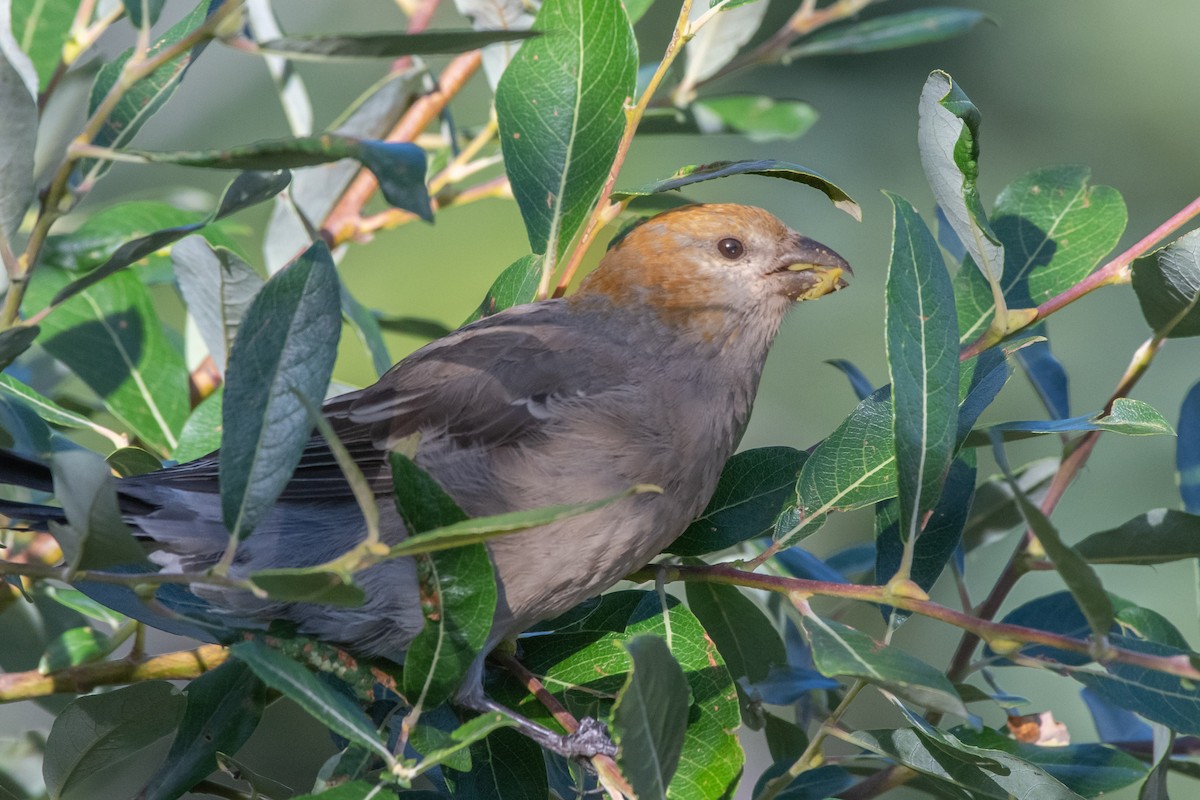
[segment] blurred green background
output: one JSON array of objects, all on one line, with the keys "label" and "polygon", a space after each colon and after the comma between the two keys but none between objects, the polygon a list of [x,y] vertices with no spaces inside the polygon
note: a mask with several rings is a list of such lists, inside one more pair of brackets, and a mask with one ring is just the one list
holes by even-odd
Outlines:
[{"label": "blurred green background", "polygon": [[[983,112],[980,189],[988,202],[1011,180],[1036,167],[1070,162],[1090,165],[1094,182],[1118,188],[1130,208],[1127,247],[1200,193],[1200,50],[1193,39],[1200,28],[1200,4],[1192,0],[1073,0],[997,3],[959,2],[985,11],[993,21],[954,41],[888,53],[809,59],[734,76],[703,93],[756,92],[809,101],[821,114],[818,124],[798,141],[755,144],[735,136],[645,137],[636,144],[619,184],[630,187],[688,165],[721,159],[774,158],[799,162],[828,176],[863,204],[862,224],[834,209],[822,195],[795,184],[751,176],[701,184],[686,193],[696,200],[759,204],[845,256],[856,269],[852,289],[795,310],[773,350],[744,448],[777,443],[806,448],[827,435],[856,404],[847,381],[824,360],[845,357],[860,366],[877,386],[887,382],[883,332],[883,290],[890,240],[890,208],[880,189],[902,193],[932,220],[932,203],[916,150],[917,97],[930,69],[946,69]],[[440,214],[435,225],[411,224],[350,249],[342,268],[358,298],[391,314],[432,317],[454,327],[473,309],[497,272],[528,249],[515,203],[490,200]],[[136,144],[150,149],[188,149],[230,145],[288,133],[262,61],[215,45],[195,64],[170,105],[147,125]],[[1173,468],[1174,439],[1106,437],[1053,518],[1070,542],[1151,508],[1179,505]],[[1070,374],[1073,414],[1100,410],[1135,349],[1149,334],[1129,287],[1103,289],[1055,316],[1050,325],[1053,347]],[[1168,615],[1194,644],[1200,643],[1196,577],[1191,563],[1154,568],[1101,568],[1109,590]],[[91,211],[115,199],[173,197],[205,209],[212,204],[193,188],[217,193],[223,181],[203,171],[118,164],[82,209]],[[403,26],[397,6],[386,0],[344,0],[322,3],[281,0],[276,8],[287,32],[373,31]],[[1200,350],[1192,340],[1170,342],[1134,394],[1175,422],[1182,394],[1200,375]],[[999,671],[1005,690],[1030,698],[1029,712],[1052,710],[1081,742],[1095,738],[1072,682],[1026,670]],[[321,128],[386,69],[385,63],[300,65]],[[958,638],[953,630],[915,618],[900,630],[896,640],[942,668]],[[835,520],[808,541],[821,554],[871,536],[871,515],[857,512]],[[1019,373],[981,421],[1041,417],[1044,412]],[[1009,555],[1013,538],[976,552],[968,564],[968,578],[978,601]],[[638,27],[644,60],[661,53],[677,5],[659,0]],[[330,745],[320,736],[285,738],[289,761],[310,776]],[[359,385],[374,378],[357,342],[347,333],[337,379]],[[453,108],[460,127],[481,123],[487,87],[479,77]],[[1062,587],[1055,575],[1036,574],[1023,579],[1006,608]],[[890,712],[881,704],[861,703],[848,718],[850,725],[885,725]],[[1056,453],[1056,439],[1011,446],[1013,464]],[[879,631],[879,614],[867,608],[851,611],[852,622]],[[413,337],[389,339],[396,360],[421,343]],[[796,3],[774,0],[767,24],[784,19]],[[890,0],[876,10],[892,13],[930,4]],[[444,2],[437,25],[461,26],[450,2]],[[173,23],[191,3],[170,0],[163,18]],[[954,589],[944,580],[934,598],[957,606]],[[254,236],[266,213],[242,216]],[[763,756],[754,756],[746,775],[757,776]],[[115,36],[104,51],[111,54],[126,43]],[[289,725],[303,725],[297,713],[283,711]],[[262,730],[255,746],[271,748]],[[3,709],[0,727],[16,719]],[[993,471],[984,458],[980,474]]]}]

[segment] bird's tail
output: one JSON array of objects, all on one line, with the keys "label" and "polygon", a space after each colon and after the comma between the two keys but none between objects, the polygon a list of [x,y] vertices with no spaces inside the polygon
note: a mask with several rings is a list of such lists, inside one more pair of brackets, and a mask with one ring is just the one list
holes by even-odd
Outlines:
[{"label": "bird's tail", "polygon": [[[48,493],[53,492],[53,479],[50,469],[44,464],[11,451],[0,450],[0,485],[21,487]],[[19,520],[31,523],[33,527],[44,530],[49,522],[66,522],[62,508],[35,503],[0,499],[0,514],[15,520]]]}]

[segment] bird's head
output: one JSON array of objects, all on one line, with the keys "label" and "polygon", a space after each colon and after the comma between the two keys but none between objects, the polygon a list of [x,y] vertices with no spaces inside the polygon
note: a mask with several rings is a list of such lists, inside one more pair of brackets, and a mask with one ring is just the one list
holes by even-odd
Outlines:
[{"label": "bird's head", "polygon": [[773,334],[791,302],[816,298],[847,286],[842,274],[851,272],[848,263],[831,249],[794,231],[769,212],[755,207],[732,204],[689,205],[657,215],[632,229],[605,256],[596,270],[586,278],[575,296],[577,302],[587,302],[589,298],[604,299],[619,307],[650,312],[666,324],[693,330],[707,340],[729,335],[753,320]]}]

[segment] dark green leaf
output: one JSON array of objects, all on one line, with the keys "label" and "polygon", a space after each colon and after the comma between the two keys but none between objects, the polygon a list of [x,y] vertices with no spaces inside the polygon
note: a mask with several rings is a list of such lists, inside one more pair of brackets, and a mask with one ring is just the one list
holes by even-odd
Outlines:
[{"label": "dark green leaf", "polygon": [[663,639],[652,635],[641,635],[621,644],[630,657],[631,665],[624,685],[618,693],[612,709],[612,735],[620,749],[616,760],[640,800],[666,799],[668,787],[679,764],[687,728],[690,702],[688,687],[682,670]]},{"label": "dark green leaf", "polygon": [[382,329],[379,320],[373,312],[357,300],[343,281],[340,285],[343,317],[353,329],[371,357],[372,363],[377,376],[381,376],[389,370],[394,363],[383,338]]},{"label": "dark green leaf", "polygon": [[687,582],[685,589],[689,608],[700,622],[720,653],[733,679],[745,677],[752,683],[764,680],[773,666],[787,665],[787,656],[783,642],[775,627],[759,607],[736,587],[708,582]]},{"label": "dark green leaf", "polygon": [[241,323],[254,297],[264,284],[256,272],[233,252],[224,248],[214,248],[200,236],[190,236],[179,242],[172,250],[171,257],[181,293],[219,372],[224,375],[228,353]]},{"label": "dark green leaf", "polygon": [[[1010,307],[1034,307],[1081,281],[1119,241],[1128,217],[1122,195],[1110,186],[1090,186],[1091,170],[1086,166],[1071,165],[1034,169],[1007,186],[999,195],[993,210],[993,230],[1004,247],[1004,272],[1000,286]],[[984,276],[971,269],[961,269],[954,278],[961,342],[974,341],[987,327],[994,313],[993,293]]]},{"label": "dark green leaf", "polygon": [[805,134],[818,119],[818,113],[810,104],[797,100],[784,100],[758,95],[729,95],[699,99],[686,108],[673,108],[653,109],[645,115],[638,129],[638,134],[697,133],[708,135],[723,133],[741,134],[753,142],[762,142],[794,140]]},{"label": "dark green leaf", "polygon": [[427,318],[412,316],[391,316],[372,309],[371,314],[377,318],[380,329],[420,338],[430,341],[450,334],[453,329],[439,321]]},{"label": "dark green leaf", "polygon": [[[1073,670],[1070,675],[1113,704],[1133,711],[1151,720],[1158,722],[1182,735],[1200,735],[1200,689],[1195,682],[1135,665],[1113,662],[1106,665],[1107,673]],[[1151,655],[1195,660],[1197,656],[1193,653],[1166,645],[1129,636],[1115,635],[1111,637],[1112,645]]]},{"label": "dark green leaf", "polygon": [[754,160],[750,161],[720,161],[707,164],[686,166],[680,169],[672,176],[632,190],[613,192],[613,200],[623,200],[676,190],[695,183],[735,175],[759,175],[803,183],[822,192],[840,209],[861,221],[861,207],[841,189],[818,173],[798,164],[775,160]]},{"label": "dark green leaf", "polygon": [[1140,515],[1115,528],[1093,534],[1077,544],[1074,548],[1091,563],[1149,565],[1200,557],[1200,516],[1170,509],[1156,509]]},{"label": "dark green leaf", "polygon": [[78,5],[77,0],[46,0],[36,3],[17,2],[11,5],[11,33],[29,58],[37,72],[40,92],[45,90],[61,59],[64,44]]},{"label": "dark green leaf", "polygon": [[135,757],[147,746],[174,731],[184,713],[185,698],[172,686],[162,681],[135,684],[109,692],[81,697],[73,701],[54,722],[48,738],[43,772],[49,796],[55,800],[96,796],[87,792],[90,777],[109,767]]},{"label": "dark green leaf", "polygon": [[1157,754],[1157,741],[1156,745],[1156,760],[1148,774],[1139,792],[1138,800],[1169,800],[1168,785],[1168,777],[1171,766],[1174,742],[1177,734],[1173,731],[1168,731],[1164,741],[1161,755]]},{"label": "dark green leaf", "polygon": [[932,710],[955,714],[964,718],[969,716],[952,683],[940,672],[917,658],[896,648],[880,644],[865,634],[835,621],[810,616],[803,619],[802,625],[812,648],[814,663],[820,672],[828,677],[844,676],[863,680]]},{"label": "dark green leaf", "polygon": [[[996,540],[1023,522],[1012,491],[1007,480],[1003,475],[991,477],[978,486],[963,535],[963,544],[968,551]],[[1040,503],[1060,465],[1059,458],[1046,458],[1029,463],[1018,469],[1015,475],[1018,486],[1033,503]]]},{"label": "dark green leaf", "polygon": [[211,395],[203,400],[193,411],[186,421],[180,434],[178,444],[172,455],[174,459],[182,463],[190,461],[214,451],[220,447],[222,435],[222,425],[224,386],[221,386]]},{"label": "dark green leaf", "polygon": [[793,723],[769,713],[765,713],[765,724],[764,731],[770,755],[774,762],[794,763],[803,753],[809,742],[808,738],[800,727]]},{"label": "dark green leaf", "polygon": [[853,363],[844,359],[831,359],[824,362],[840,370],[847,377],[856,396],[860,402],[875,392],[875,387],[861,370]]},{"label": "dark green leaf", "polygon": [[[356,780],[331,787],[322,791],[301,795],[294,796],[293,800],[397,800],[398,796],[392,788],[386,785],[364,780]],[[417,791],[403,793],[404,800],[430,800],[429,793]]]},{"label": "dark green leaf", "polygon": [[[854,781],[853,776],[842,767],[831,765],[826,765],[806,770],[791,780],[779,793],[773,796],[778,800],[824,800],[835,796],[849,787]],[[757,779],[752,796],[758,797],[771,780],[778,778],[788,771],[793,761],[781,762],[777,760]]]},{"label": "dark green leaf", "polygon": [[[1106,415],[1102,412],[1094,415],[1084,415],[1067,419],[1022,421],[1014,421],[990,426],[987,431],[1035,435],[1081,431],[1099,430],[1128,435],[1173,435],[1174,431],[1164,417],[1157,410],[1145,403],[1131,398],[1117,398],[1113,403],[1111,411]],[[967,446],[983,445],[987,432],[973,432],[967,439]],[[1005,440],[1028,438],[1024,436],[1006,436]]]},{"label": "dark green leaf", "polygon": [[135,447],[123,447],[112,452],[105,459],[108,464],[120,477],[125,478],[157,471],[162,469],[163,464],[158,458],[143,449]]},{"label": "dark green leaf", "polygon": [[[103,283],[84,290],[61,305],[43,321],[39,344],[79,376],[104,402],[107,408],[136,436],[161,454],[173,450],[188,410],[188,374],[181,355],[166,338],[148,292],[134,274],[120,274]],[[43,306],[70,280],[68,272],[43,264],[35,273],[26,296],[26,305]]]},{"label": "dark green leaf", "polygon": [[1133,287],[1138,297],[1145,319],[1157,335],[1178,338],[1200,335],[1200,229],[1186,234],[1165,247],[1138,259],[1133,264]]},{"label": "dark green leaf", "polygon": [[390,764],[394,760],[387,746],[380,738],[373,724],[363,711],[344,695],[326,685],[307,669],[289,657],[257,640],[249,640],[232,645],[231,652],[236,658],[246,663],[258,678],[270,687],[282,693],[331,730],[360,746],[370,750]]},{"label": "dark green leaf", "polygon": [[[1051,351],[1049,340],[1033,341],[1016,353],[1016,357],[1052,418],[1060,419],[1070,416],[1069,387],[1068,377],[1065,369]],[[1038,325],[1028,331],[1034,335],[1045,335],[1045,325]]]},{"label": "dark green leaf", "polygon": [[324,571],[313,571],[304,568],[294,569],[279,568],[255,572],[249,576],[256,586],[266,592],[270,599],[293,602],[304,602],[351,608],[362,606],[366,599],[363,590],[352,582],[351,577]]},{"label": "dark green leaf", "polygon": [[889,372],[892,379],[893,412],[901,537],[906,542],[919,536],[926,516],[941,495],[942,484],[953,459],[958,422],[958,346],[952,287],[938,244],[916,211],[901,196],[888,194],[894,208],[894,234],[886,288],[886,319]]},{"label": "dark green leaf", "polygon": [[35,325],[19,324],[0,332],[0,369],[8,367],[14,360],[28,349],[38,337],[41,329]]},{"label": "dark green leaf", "polygon": [[413,729],[412,745],[422,756],[419,766],[422,771],[426,771],[436,765],[445,764],[459,771],[467,771],[471,769],[470,747],[496,730],[517,724],[509,717],[499,712],[489,712],[474,718],[447,733],[428,725],[419,725]]},{"label": "dark green leaf", "polygon": [[776,519],[789,498],[797,476],[807,457],[807,453],[786,447],[765,447],[738,453],[731,457],[724,467],[716,489],[704,512],[667,548],[668,552],[683,555],[700,555],[725,549],[746,540],[771,533]]},{"label": "dark green leaf", "polygon": [[52,424],[75,429],[97,430],[97,425],[84,417],[63,407],[7,373],[0,373],[0,392],[15,398],[35,411],[41,419]]},{"label": "dark green leaf", "polygon": [[[194,48],[170,60],[126,91],[91,143],[103,147],[121,147],[131,140],[146,122],[171,97],[191,62],[200,54],[207,42],[203,41]],[[93,114],[118,82],[133,52],[132,47],[116,58],[106,63],[97,74],[89,97],[88,114]],[[150,57],[181,40],[205,21],[211,4],[209,0],[202,0],[191,12],[163,34],[144,55]],[[109,162],[86,159],[80,162],[75,175],[78,182],[91,183],[103,176],[111,166]]]},{"label": "dark green leaf", "polygon": [[106,262],[58,291],[50,302],[56,305],[128,266],[220,219],[273,197],[285,188],[290,180],[290,173],[283,172],[244,172],[232,181],[226,189],[218,208],[202,220],[157,231],[126,243],[117,248]]},{"label": "dark green leaf", "polygon": [[114,481],[107,465],[97,454],[81,449],[71,449],[54,453],[51,462],[55,493],[64,510],[69,525],[52,525],[52,531],[62,547],[66,558],[73,569],[103,569],[107,567],[148,564],[144,550],[134,538],[119,511]]},{"label": "dark green leaf", "polygon": [[389,455],[393,478],[393,488],[396,506],[411,536],[419,534],[468,520],[467,515],[427,472],[418,467],[412,460],[399,453],[394,452]]},{"label": "dark green leaf", "polygon": [[81,627],[64,631],[49,643],[38,666],[38,671],[45,674],[75,666],[100,660],[107,656],[110,651],[109,640],[107,636],[91,627]]},{"label": "dark green leaf", "polygon": [[784,57],[784,61],[807,56],[857,54],[901,48],[945,40],[967,32],[987,18],[983,13],[972,9],[944,8],[926,8],[913,11],[893,14],[819,32],[804,39],[801,44],[788,50]]},{"label": "dark green leaf", "polygon": [[48,584],[41,584],[42,594],[67,608],[71,609],[89,618],[106,624],[115,627],[126,621],[126,617],[106,607],[75,589],[64,587],[58,587]]},{"label": "dark green leaf", "polygon": [[186,690],[186,707],[176,737],[166,758],[138,796],[138,800],[172,800],[189,790],[205,777],[216,770],[218,753],[236,753],[257,727],[268,698],[266,687],[244,662],[230,661],[190,682]]},{"label": "dark green leaf", "polygon": [[496,87],[496,108],[506,169],[534,252],[546,255],[551,270],[589,214],[608,175],[625,128],[624,105],[633,94],[638,51],[627,16],[619,0],[545,0],[533,27],[548,34],[524,43]]},{"label": "dark green leaf", "polygon": [[451,788],[451,795],[458,800],[545,800],[549,795],[548,780],[540,746],[524,735],[511,729],[502,729],[471,745],[472,769],[465,773],[446,768],[444,775]]},{"label": "dark green leaf", "polygon": [[164,4],[166,0],[123,0],[126,13],[131,23],[138,28],[148,28],[154,25],[158,18]]},{"label": "dark green leaf", "polygon": [[394,58],[406,55],[428,55],[461,53],[498,42],[522,40],[538,36],[539,32],[518,30],[476,31],[442,29],[418,34],[386,33],[371,33],[294,36],[262,42],[258,47],[262,51],[295,59],[325,60],[329,59]]},{"label": "dark green leaf", "polygon": [[226,527],[238,536],[246,536],[274,503],[295,468],[312,429],[303,400],[319,407],[331,375],[341,328],[339,281],[329,252],[324,243],[317,243],[287,268],[274,275],[258,293],[244,319],[230,353],[226,382],[223,424],[225,433],[220,470],[222,505]]},{"label": "dark green leaf", "polygon": [[979,148],[978,144],[979,112],[962,90],[954,84],[948,74],[939,70],[930,74],[923,89],[919,107],[918,141],[923,167],[936,201],[975,264],[989,281],[999,281],[1004,268],[1004,246],[989,225],[977,188]]},{"label": "dark green leaf", "polygon": [[531,254],[520,258],[503,270],[488,290],[478,309],[463,322],[466,324],[513,306],[532,302],[535,298],[542,271],[542,257]]},{"label": "dark green leaf", "polygon": [[[24,59],[21,53],[7,51],[16,41],[0,42],[0,107],[5,111],[0,116],[0,231],[0,248],[16,251],[14,238],[28,208],[34,197],[34,151],[37,140],[38,120],[38,108],[36,98],[14,64],[12,59]],[[25,67],[31,66],[26,60]]]},{"label": "dark green leaf", "polygon": [[1200,382],[1196,382],[1188,391],[1181,405],[1176,450],[1176,467],[1180,492],[1185,509],[1194,514],[1200,514]]}]

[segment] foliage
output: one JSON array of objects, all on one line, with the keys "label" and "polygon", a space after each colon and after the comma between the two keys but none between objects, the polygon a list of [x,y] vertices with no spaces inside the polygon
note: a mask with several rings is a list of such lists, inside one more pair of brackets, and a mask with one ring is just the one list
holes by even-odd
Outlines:
[{"label": "foliage", "polygon": [[[1200,557],[1200,384],[1182,402],[1176,463],[1186,509],[1132,509],[1129,521],[1079,539],[1059,531],[1052,513],[1101,436],[1173,434],[1162,413],[1128,396],[1166,341],[1200,334],[1200,239],[1194,231],[1154,249],[1200,211],[1197,200],[1121,255],[1110,254],[1126,228],[1125,201],[1082,166],[1028,167],[989,205],[979,187],[982,112],[949,73],[933,71],[918,99],[918,151],[942,225],[895,193],[885,307],[889,385],[875,390],[853,363],[838,360],[862,402],[810,452],[769,446],[730,458],[709,507],[641,580],[687,581],[686,603],[654,590],[614,590],[536,628],[519,659],[554,699],[548,707],[518,667],[488,675],[491,696],[546,727],[588,715],[607,720],[618,754],[583,766],[542,751],[501,713],[459,717],[449,700],[486,638],[497,597],[486,540],[601,506],[561,506],[472,520],[404,455],[392,456],[395,504],[415,536],[391,548],[380,542],[372,489],[326,424],[320,429],[361,500],[370,533],[361,546],[324,564],[232,578],[225,563],[187,577],[194,589],[248,589],[271,601],[362,604],[356,573],[391,557],[418,560],[426,625],[402,666],[362,663],[284,630],[243,631],[147,562],[116,507],[112,479],[200,456],[224,440],[219,494],[231,541],[251,536],[298,463],[337,360],[342,326],[350,327],[378,372],[391,363],[383,328],[438,332],[436,324],[388,317],[351,293],[337,269],[346,247],[487,197],[513,197],[528,231],[530,254],[501,265],[474,318],[565,291],[605,226],[678,203],[672,191],[733,176],[785,178],[861,219],[859,204],[818,170],[775,158],[663,165],[660,180],[629,189],[621,171],[635,135],[736,133],[762,144],[801,136],[817,119],[811,105],[790,98],[720,94],[720,79],[764,64],[925,44],[968,33],[984,16],[960,8],[875,9],[873,0],[793,1],[778,31],[763,30],[768,1],[683,2],[666,49],[641,51],[633,30],[649,0],[458,1],[472,29],[426,29],[438,0],[414,1],[407,31],[283,35],[266,0],[204,0],[168,27],[162,1],[0,4],[0,246],[7,287],[0,319],[0,427],[6,447],[50,466],[15,503],[57,498],[63,514],[46,535],[13,526],[1,561],[0,702],[42,701],[58,715],[47,733],[0,738],[0,798],[89,797],[117,773],[136,796],[164,800],[205,788],[217,771],[234,777],[223,796],[388,797],[570,797],[590,789],[682,800],[731,797],[740,782],[759,798],[871,797],[902,783],[937,798],[1092,797],[1140,782],[1144,798],[1165,798],[1168,770],[1200,778],[1196,763],[1177,758],[1200,734],[1200,654],[1164,616],[1113,595],[1094,565],[1152,565]],[[151,116],[171,114],[171,98],[195,61],[228,57],[230,48],[261,56],[275,78],[291,135],[198,151],[159,152],[128,147]],[[1064,367],[1050,354],[1046,318],[1099,286],[1131,286],[1152,332],[1109,399],[1087,398],[1088,414],[1070,416]],[[328,728],[340,748],[314,785],[293,793],[234,761],[269,704],[288,700]],[[1014,667],[1054,670],[1065,692],[1083,685],[1102,740],[1051,749],[1045,736],[988,729],[976,715],[998,703],[1020,731],[1002,675]],[[211,212],[198,218],[161,199],[80,205],[116,162],[238,172]],[[327,130],[313,133],[308,95],[290,60],[383,59],[382,78]],[[981,603],[956,612],[926,595],[947,569],[966,588],[970,550],[1019,529],[1013,557]],[[135,45],[95,70],[85,121],[65,139],[46,122],[66,80],[86,75],[85,59],[107,32],[131,34]],[[876,537],[864,571],[861,547],[821,560],[794,547],[835,513],[874,507]],[[1035,418],[980,426],[979,417],[1018,370],[1047,407]],[[961,629],[954,654],[911,652],[891,640],[898,625],[915,614]],[[155,626],[232,645],[147,655],[140,623],[120,613],[153,614]],[[1031,570],[1055,571],[1062,587],[995,619],[1014,584]],[[1009,468],[1006,444],[1029,436],[1059,437],[1062,459]],[[845,712],[868,693],[879,693],[897,708],[892,727],[849,728]],[[764,731],[774,765],[761,774],[746,774],[737,727]],[[887,627],[852,626],[820,598],[863,601],[883,609]],[[230,221],[272,200],[261,260]],[[493,120],[469,130],[436,123],[462,102],[495,104]],[[482,67],[494,93],[458,96]],[[850,755],[826,757],[831,736],[854,745]],[[417,55],[456,54],[438,73]],[[1001,472],[989,478],[977,465],[991,456]],[[183,301],[191,334],[171,310]],[[386,206],[365,210],[377,188]]]}]

